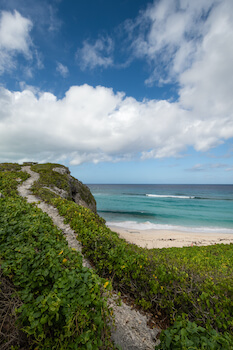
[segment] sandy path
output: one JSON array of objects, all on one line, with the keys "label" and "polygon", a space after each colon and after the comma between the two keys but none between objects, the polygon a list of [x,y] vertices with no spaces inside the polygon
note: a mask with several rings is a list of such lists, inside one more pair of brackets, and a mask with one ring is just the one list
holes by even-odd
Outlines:
[{"label": "sandy path", "polygon": [[[117,305],[115,301],[118,297],[113,294],[113,297],[108,300],[109,306],[113,308],[115,320],[115,327],[112,327],[112,338],[114,342],[122,347],[122,350],[152,350],[159,341],[156,341],[156,337],[160,330],[159,328],[150,329],[147,325],[149,318],[138,311],[134,310],[128,305],[123,302],[121,306]],[[82,247],[76,238],[76,233],[72,230],[68,224],[64,224],[64,220],[59,214],[57,209],[52,206],[47,204],[39,199],[30,192],[30,189],[33,183],[39,179],[39,174],[31,170],[30,166],[25,166],[21,169],[27,172],[31,177],[18,186],[18,191],[21,196],[27,198],[28,203],[35,203],[42,211],[47,213],[52,219],[54,224],[60,228],[67,239],[69,247],[74,248],[82,254]],[[91,266],[87,259],[83,258],[83,265],[90,268]]]},{"label": "sandy path", "polygon": [[[37,207],[50,216],[54,224],[59,227],[62,231],[68,242],[69,247],[74,248],[82,254],[82,248],[78,241],[77,241],[75,232],[71,229],[69,225],[65,224],[63,218],[59,214],[57,209],[52,206],[47,204],[31,193],[30,189],[33,183],[39,179],[39,174],[30,170],[30,166],[26,166],[21,169],[28,173],[31,177],[29,178],[18,187],[18,191],[21,196],[27,198],[28,203],[36,203]],[[88,267],[92,267],[87,260],[83,257],[83,265]]]},{"label": "sandy path", "polygon": [[217,244],[222,243],[226,244],[233,243],[233,234],[217,233],[202,233],[190,232],[162,230],[155,230],[147,229],[149,230],[127,229],[116,226],[109,226],[111,230],[118,233],[120,237],[131,243],[133,243],[144,248],[152,249],[153,248],[160,248],[179,247],[192,246],[196,245],[199,246],[203,246]]}]

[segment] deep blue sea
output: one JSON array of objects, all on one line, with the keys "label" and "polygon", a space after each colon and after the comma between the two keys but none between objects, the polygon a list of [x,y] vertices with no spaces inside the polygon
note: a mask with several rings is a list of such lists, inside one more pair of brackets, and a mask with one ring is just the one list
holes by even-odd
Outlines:
[{"label": "deep blue sea", "polygon": [[88,185],[97,202],[97,208],[98,214],[106,220],[108,225],[115,225],[126,228],[151,229],[167,229],[198,232],[212,232],[233,233],[233,185]]}]

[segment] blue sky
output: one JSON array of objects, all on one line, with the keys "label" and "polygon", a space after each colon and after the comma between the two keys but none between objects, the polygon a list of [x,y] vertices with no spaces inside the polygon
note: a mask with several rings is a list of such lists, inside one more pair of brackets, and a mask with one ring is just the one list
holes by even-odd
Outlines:
[{"label": "blue sky", "polygon": [[73,175],[86,183],[232,183],[233,175],[233,16],[233,0],[157,0],[153,1],[131,0],[87,0],[83,1],[67,0],[1,0],[0,9],[0,162],[21,162],[31,160],[42,162],[57,162],[69,166]]}]

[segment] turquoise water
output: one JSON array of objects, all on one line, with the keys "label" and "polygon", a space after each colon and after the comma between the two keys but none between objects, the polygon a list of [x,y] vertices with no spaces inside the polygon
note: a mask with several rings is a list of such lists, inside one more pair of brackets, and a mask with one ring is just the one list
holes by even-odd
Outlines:
[{"label": "turquoise water", "polygon": [[97,206],[98,214],[104,218],[109,225],[116,225],[127,228],[154,229],[173,229],[198,232],[198,231],[232,233],[233,235],[233,185],[88,185],[97,202]]}]

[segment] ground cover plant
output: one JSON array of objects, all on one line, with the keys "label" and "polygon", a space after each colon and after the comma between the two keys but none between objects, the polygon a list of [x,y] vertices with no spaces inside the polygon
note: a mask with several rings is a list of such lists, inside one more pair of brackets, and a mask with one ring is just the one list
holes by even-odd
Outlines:
[{"label": "ground cover plant", "polygon": [[[4,172],[0,172],[0,192],[4,194],[4,198],[0,198],[0,261],[2,272],[16,288],[22,304],[17,311],[19,326],[25,334],[30,335],[30,343],[33,349],[114,349],[113,345],[110,340],[110,331],[107,325],[110,315],[110,311],[107,307],[106,300],[103,295],[111,284],[98,276],[92,270],[82,267],[82,256],[77,252],[69,248],[62,232],[55,227],[50,218],[39,209],[28,203],[16,194],[16,190],[20,176],[24,178],[27,174],[4,169]],[[4,342],[2,336],[0,341]]]},{"label": "ground cover plant", "polygon": [[[59,209],[60,214],[64,216],[78,235],[78,240],[83,244],[83,253],[95,264],[95,270],[100,276],[110,279],[116,290],[133,298],[138,305],[146,310],[150,310],[157,317],[164,320],[172,326],[161,334],[161,349],[169,349],[170,344],[172,349],[219,349],[215,346],[225,345],[222,349],[231,350],[233,342],[232,336],[233,330],[233,287],[232,283],[233,273],[233,245],[218,245],[203,247],[174,248],[147,250],[127,243],[106,227],[102,218],[85,208],[77,205],[72,201],[48,195],[47,200]],[[188,347],[193,338],[192,331],[195,337],[202,337],[202,345]],[[208,340],[213,334],[218,343],[212,343]],[[41,194],[39,184],[35,189],[35,193]],[[46,187],[46,177],[42,185]],[[33,171],[39,166],[35,165]],[[54,180],[48,180],[50,184]]]},{"label": "ground cover plant", "polygon": [[36,169],[36,170],[40,175],[40,176],[39,180],[35,183],[34,184],[32,188],[32,191],[41,197],[44,201],[49,202],[52,198],[56,198],[60,196],[46,188],[44,188],[45,186],[52,187],[54,186],[58,188],[67,192],[68,194],[69,190],[69,183],[67,174],[61,174],[57,172],[52,171],[53,168],[60,168],[58,167],[65,168],[59,164],[55,164],[47,163],[45,164],[41,164],[35,165],[31,167],[32,170]]},{"label": "ground cover plant", "polygon": [[21,170],[21,166],[17,164],[5,163],[1,164],[0,165],[0,192],[5,196],[15,196],[18,194],[17,189],[17,187],[21,181],[25,181],[26,179],[30,177],[26,172],[20,171]]},{"label": "ground cover plant", "polygon": [[10,279],[3,275],[2,269],[0,267],[0,346],[1,350],[18,349],[29,349],[30,345],[29,344],[30,340],[25,333],[20,330],[20,327],[17,326],[17,316],[15,310],[21,306],[22,302],[17,293],[17,288],[15,287]]},{"label": "ground cover plant", "polygon": [[[162,319],[166,319],[167,324],[173,325],[181,315],[199,326],[205,327],[210,331],[214,329],[222,334],[233,333],[233,287],[232,283],[233,275],[233,244],[227,245],[219,244],[214,246],[160,249],[148,250],[127,243],[106,227],[103,220],[88,210],[69,201],[58,198],[50,200],[59,210],[60,214],[64,216],[71,226],[78,234],[78,238],[82,244],[84,254],[93,262],[98,273],[102,276],[110,279],[116,289],[130,296],[143,308],[151,311]],[[231,335],[229,336],[233,344]]]},{"label": "ground cover plant", "polygon": [[222,332],[233,330],[233,287],[232,283],[233,275],[233,245],[225,245],[221,244],[212,246],[146,250],[125,242],[103,224],[100,218],[88,210],[62,199],[54,199],[54,204],[58,207],[60,214],[64,216],[78,235],[78,239],[83,243],[83,251],[88,258],[92,260],[99,274],[112,280],[114,287],[125,293],[134,297],[137,303],[143,307],[168,318],[170,323],[174,322],[179,315],[186,314],[190,320],[195,321],[199,324],[212,327]]},{"label": "ground cover plant", "polygon": [[16,163],[1,163],[0,166],[0,172],[5,171],[20,171],[22,167],[22,166]]},{"label": "ground cover plant", "polygon": [[208,330],[207,329],[197,325],[195,322],[191,322],[178,316],[178,319],[173,326],[166,330],[161,333],[160,337],[161,343],[154,348],[157,350],[208,350],[220,350],[233,349],[232,339],[228,334],[223,335],[215,331],[214,329]]}]

